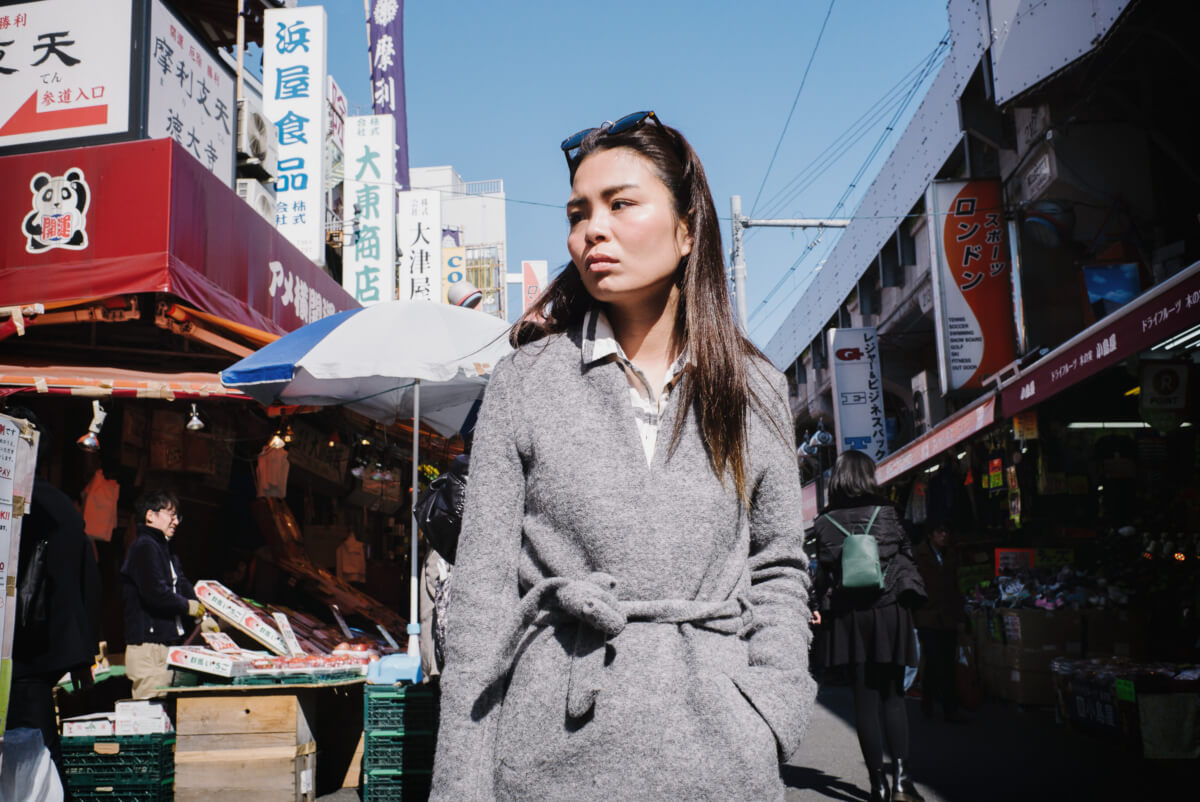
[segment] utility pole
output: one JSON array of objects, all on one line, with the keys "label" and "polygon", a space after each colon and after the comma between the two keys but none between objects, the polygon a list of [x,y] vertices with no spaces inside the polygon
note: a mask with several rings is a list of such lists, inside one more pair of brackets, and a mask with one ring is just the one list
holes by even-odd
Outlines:
[{"label": "utility pole", "polygon": [[740,195],[732,195],[731,199],[732,237],[732,274],[738,322],[745,334],[748,330],[745,291],[746,267],[742,241],[743,229],[753,226],[762,227],[809,228],[846,228],[850,221],[846,219],[801,218],[797,219],[753,219],[742,216]]}]

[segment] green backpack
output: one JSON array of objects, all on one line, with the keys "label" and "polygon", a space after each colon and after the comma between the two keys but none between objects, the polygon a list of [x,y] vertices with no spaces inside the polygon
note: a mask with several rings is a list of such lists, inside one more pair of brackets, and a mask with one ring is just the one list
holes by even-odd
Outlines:
[{"label": "green backpack", "polygon": [[886,572],[881,568],[877,540],[869,533],[881,507],[875,507],[863,532],[859,534],[853,534],[838,522],[830,515],[825,516],[829,521],[846,535],[842,548],[841,563],[842,577],[841,586],[848,589],[867,589],[880,590],[884,589]]}]

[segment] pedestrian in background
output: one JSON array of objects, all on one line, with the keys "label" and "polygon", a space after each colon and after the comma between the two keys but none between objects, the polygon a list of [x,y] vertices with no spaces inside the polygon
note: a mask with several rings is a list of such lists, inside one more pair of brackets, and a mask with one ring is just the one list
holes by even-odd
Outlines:
[{"label": "pedestrian in background", "polygon": [[[903,687],[905,666],[917,666],[917,639],[910,607],[921,602],[926,594],[914,561],[911,545],[892,501],[882,496],[874,478],[875,464],[867,454],[851,449],[837,457],[829,483],[830,504],[814,524],[817,538],[817,567],[814,596],[821,623],[816,634],[815,663],[821,667],[844,666],[852,667],[855,723],[861,750],[870,776],[870,802],[918,802],[922,799],[908,774],[909,739]],[[874,536],[884,574],[883,589],[846,588],[842,584],[842,548],[848,532]],[[884,740],[894,762],[891,784],[885,775],[883,754]]]},{"label": "pedestrian in background", "polygon": [[192,625],[191,619],[199,619],[205,611],[197,598],[192,584],[184,575],[180,561],[170,544],[181,521],[176,495],[165,491],[151,491],[139,498],[135,505],[137,536],[126,557],[121,570],[125,607],[126,673],[133,686],[132,698],[139,699],[160,695],[157,689],[171,686],[175,673],[167,667],[168,646],[182,643]]},{"label": "pedestrian in background", "polygon": [[645,111],[573,135],[562,143],[571,174],[567,245],[572,261],[512,330],[515,353],[496,365],[486,393],[474,443],[463,526],[454,570],[433,793],[434,800],[784,799],[779,762],[797,749],[810,717],[815,688],[808,671],[809,622],[795,612],[806,608],[809,585],[802,542],[799,482],[785,380],[739,331],[731,314],[716,211],[700,160],[683,136]]},{"label": "pedestrian in background", "polygon": [[949,547],[949,524],[939,523],[932,528],[927,539],[915,549],[916,562],[927,590],[928,602],[914,612],[924,660],[921,685],[921,706],[923,714],[932,717],[935,701],[941,702],[946,722],[960,724],[966,721],[958,711],[955,662],[959,633],[965,624],[964,598],[958,584],[958,562],[956,554]]}]

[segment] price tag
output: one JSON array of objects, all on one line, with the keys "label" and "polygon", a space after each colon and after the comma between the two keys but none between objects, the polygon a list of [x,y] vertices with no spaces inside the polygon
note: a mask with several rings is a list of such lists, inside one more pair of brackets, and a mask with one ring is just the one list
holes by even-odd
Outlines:
[{"label": "price tag", "polygon": [[1126,702],[1135,702],[1136,699],[1134,681],[1123,679],[1117,679],[1114,683],[1117,699]]}]

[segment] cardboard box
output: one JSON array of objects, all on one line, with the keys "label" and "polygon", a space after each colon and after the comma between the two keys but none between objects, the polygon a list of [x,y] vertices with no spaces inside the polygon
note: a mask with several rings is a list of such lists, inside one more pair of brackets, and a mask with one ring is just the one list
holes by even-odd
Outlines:
[{"label": "cardboard box", "polygon": [[224,653],[201,647],[178,646],[169,648],[167,660],[169,665],[224,677],[232,677],[244,675],[250,664],[249,660],[230,653]]},{"label": "cardboard box", "polygon": [[253,610],[241,602],[238,596],[218,582],[207,580],[200,580],[195,583],[195,592],[201,603],[218,617],[265,646],[277,655],[286,656],[288,651],[281,635]]},{"label": "cardboard box", "polygon": [[76,737],[111,736],[115,734],[113,713],[96,713],[65,719],[62,723],[62,734],[63,738]]}]

